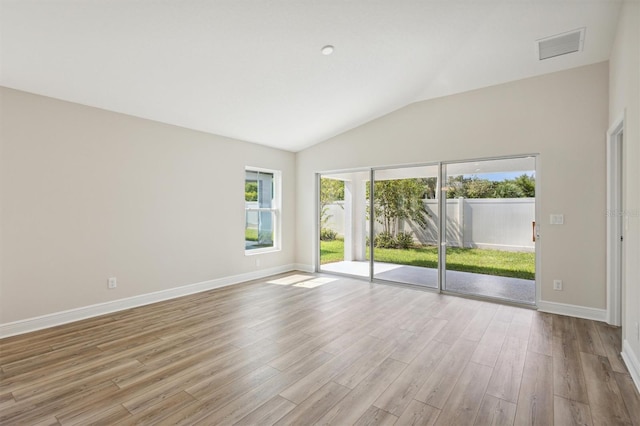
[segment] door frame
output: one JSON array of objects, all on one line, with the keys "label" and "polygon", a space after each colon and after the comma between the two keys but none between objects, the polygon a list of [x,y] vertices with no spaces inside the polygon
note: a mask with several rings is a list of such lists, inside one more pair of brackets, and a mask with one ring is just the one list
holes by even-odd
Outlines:
[{"label": "door frame", "polygon": [[624,116],[616,120],[607,132],[606,152],[607,170],[606,182],[607,188],[607,224],[606,265],[607,311],[607,323],[612,325],[621,326],[622,291],[623,281],[622,267],[623,255],[623,244],[624,208],[623,196],[624,178],[622,173],[623,169],[623,139],[625,131],[625,121]]}]

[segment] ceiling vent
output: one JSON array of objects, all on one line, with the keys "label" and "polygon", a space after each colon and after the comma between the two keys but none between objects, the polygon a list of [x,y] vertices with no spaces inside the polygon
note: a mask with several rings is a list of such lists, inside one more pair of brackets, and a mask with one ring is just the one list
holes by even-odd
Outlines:
[{"label": "ceiling vent", "polygon": [[585,28],[575,30],[561,34],[537,40],[537,48],[539,60],[543,60],[571,53],[582,51],[584,42]]}]

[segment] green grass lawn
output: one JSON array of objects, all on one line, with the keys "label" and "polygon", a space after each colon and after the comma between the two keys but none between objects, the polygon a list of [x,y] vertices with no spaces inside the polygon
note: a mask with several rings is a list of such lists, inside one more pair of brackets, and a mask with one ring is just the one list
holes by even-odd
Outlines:
[{"label": "green grass lawn", "polygon": [[[447,270],[468,272],[499,276],[529,279],[533,280],[535,276],[535,253],[523,252],[511,252],[496,250],[447,247]],[[436,247],[423,247],[408,249],[375,249],[375,260],[382,262],[432,268],[437,268],[438,255]],[[340,240],[321,242],[321,264],[343,261],[344,242]]]},{"label": "green grass lawn", "polygon": [[321,241],[321,246],[320,253],[321,263],[323,264],[341,261],[345,260],[344,259],[344,244],[343,240],[334,240],[332,241]]},{"label": "green grass lawn", "polygon": [[245,240],[248,241],[258,241],[258,231],[257,229],[245,228]]}]

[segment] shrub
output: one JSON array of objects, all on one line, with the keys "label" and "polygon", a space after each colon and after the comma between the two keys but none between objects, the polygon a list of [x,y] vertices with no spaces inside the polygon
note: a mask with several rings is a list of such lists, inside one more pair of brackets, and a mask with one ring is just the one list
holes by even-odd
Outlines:
[{"label": "shrub", "polygon": [[397,244],[396,240],[392,234],[388,232],[381,232],[375,236],[374,241],[374,246],[378,248],[395,248]]},{"label": "shrub", "polygon": [[323,241],[332,241],[336,239],[338,234],[337,233],[337,232],[329,228],[322,228],[320,232],[320,239]]},{"label": "shrub", "polygon": [[397,234],[396,241],[396,247],[400,249],[407,249],[413,247],[414,243],[414,239],[412,235],[410,233],[406,232],[401,232]]}]

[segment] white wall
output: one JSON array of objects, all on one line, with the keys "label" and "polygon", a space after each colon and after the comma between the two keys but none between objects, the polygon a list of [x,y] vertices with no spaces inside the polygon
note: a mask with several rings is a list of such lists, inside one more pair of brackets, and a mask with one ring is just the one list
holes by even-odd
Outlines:
[{"label": "white wall", "polygon": [[[459,160],[508,155],[540,153],[539,194],[542,256],[541,261],[542,300],[598,309],[605,309],[605,227],[606,223],[605,170],[605,137],[608,121],[608,64],[606,62],[447,97],[413,104],[298,153],[297,158],[297,248],[298,264],[314,265],[316,239],[314,233],[314,172],[340,170],[358,167],[394,165],[445,160]],[[564,213],[565,225],[548,226],[550,213]],[[552,279],[563,279],[564,291],[552,290]]]},{"label": "white wall", "polygon": [[624,140],[623,144],[624,192],[623,199],[626,225],[624,251],[623,326],[624,353],[626,351],[626,362],[631,360],[634,364],[630,369],[640,389],[640,342],[634,325],[640,322],[640,218],[637,213],[640,209],[640,172],[638,167],[640,161],[640,6],[637,2],[623,2],[616,38],[610,60],[610,95],[609,110],[610,126],[625,115]]},{"label": "white wall", "polygon": [[[1,179],[1,281],[0,324],[220,278],[257,271],[256,256],[244,256],[244,169],[247,165],[281,170],[283,181],[283,248],[282,252],[260,255],[260,268],[269,269],[292,264],[294,260],[295,155],[291,153],[8,89],[0,88],[2,114],[0,175]],[[118,289],[107,290],[107,277],[118,277]]]}]

